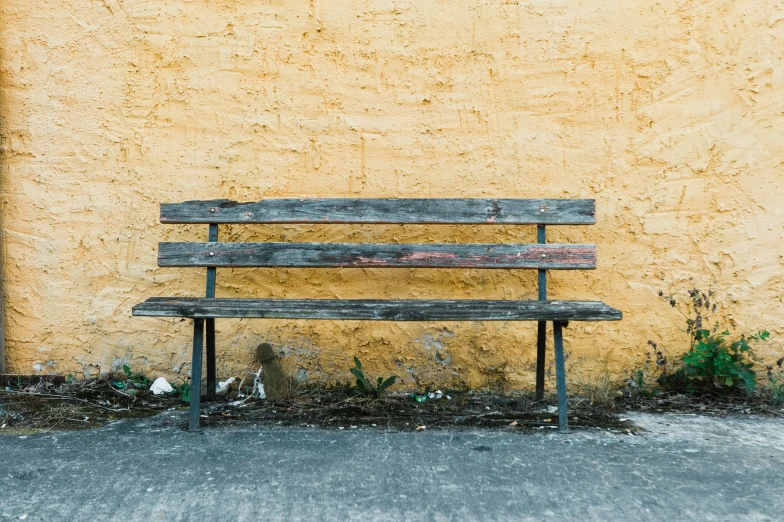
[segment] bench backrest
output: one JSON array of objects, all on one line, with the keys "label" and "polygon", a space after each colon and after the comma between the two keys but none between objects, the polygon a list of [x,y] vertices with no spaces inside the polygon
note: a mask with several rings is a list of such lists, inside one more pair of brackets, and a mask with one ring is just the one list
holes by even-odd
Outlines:
[{"label": "bench backrest", "polygon": [[[159,266],[176,267],[207,267],[207,297],[214,297],[215,267],[319,267],[460,268],[515,268],[539,270],[539,299],[546,299],[546,269],[593,269],[597,266],[595,245],[546,244],[545,225],[595,225],[595,201],[591,199],[272,199],[250,203],[239,203],[227,200],[191,201],[161,205],[161,222],[171,224],[201,223],[210,225],[209,242],[165,242],[159,244]],[[254,243],[218,243],[218,224],[259,224],[327,223],[384,224],[532,224],[538,226],[537,244],[425,244],[312,243],[276,242]]]}]

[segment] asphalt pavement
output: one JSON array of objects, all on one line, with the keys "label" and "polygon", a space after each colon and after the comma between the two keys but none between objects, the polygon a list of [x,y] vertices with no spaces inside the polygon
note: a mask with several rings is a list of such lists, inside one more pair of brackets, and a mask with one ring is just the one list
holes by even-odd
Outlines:
[{"label": "asphalt pavement", "polygon": [[184,432],[185,412],[171,411],[152,418],[119,421],[93,431],[0,436],[0,520],[104,520],[131,521],[406,520],[624,520],[784,520],[784,419],[756,417],[713,418],[698,416],[628,414],[643,431],[640,436],[599,431],[523,434],[508,430],[449,430],[404,432],[364,428],[339,430],[260,426],[206,429],[199,433]]}]

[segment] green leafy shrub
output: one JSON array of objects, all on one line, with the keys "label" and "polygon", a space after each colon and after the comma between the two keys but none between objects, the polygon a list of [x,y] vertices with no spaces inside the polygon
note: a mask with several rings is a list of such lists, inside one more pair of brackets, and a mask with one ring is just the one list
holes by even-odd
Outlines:
[{"label": "green leafy shrub", "polygon": [[705,329],[695,330],[693,346],[681,357],[681,364],[672,377],[673,382],[683,384],[690,393],[718,391],[730,391],[743,390],[749,394],[756,389],[756,373],[754,369],[755,357],[749,344],[748,340],[763,341],[769,339],[769,333],[764,331],[751,335],[748,339],[743,335],[737,340],[730,342],[728,331],[716,332],[717,328],[713,332]]},{"label": "green leafy shrub", "polygon": [[352,389],[359,395],[375,398],[379,398],[388,387],[395,383],[397,376],[391,376],[385,380],[379,376],[375,385],[368,380],[365,375],[360,360],[355,355],[354,359],[355,367],[349,370],[356,378],[356,386]]},{"label": "green leafy shrub", "polygon": [[128,365],[123,365],[123,371],[127,378],[135,387],[142,388],[149,388],[150,383],[147,377],[140,373],[133,373]]},{"label": "green leafy shrub", "polygon": [[174,391],[172,393],[178,394],[183,402],[190,403],[190,383],[186,382],[173,386]]},{"label": "green leafy shrub", "polygon": [[[687,332],[690,337],[690,348],[678,361],[674,370],[670,371],[665,363],[658,381],[663,387],[694,394],[699,393],[721,393],[754,392],[757,383],[754,365],[757,360],[749,343],[768,340],[770,334],[766,331],[761,331],[747,337],[743,335],[732,341],[730,331],[720,329],[717,322],[711,330],[704,327],[709,313],[715,312],[716,304],[711,302],[714,295],[712,291],[705,293],[697,289],[688,290],[690,314],[686,314]],[[677,308],[677,300],[672,296],[666,296],[659,294],[673,306]]]}]

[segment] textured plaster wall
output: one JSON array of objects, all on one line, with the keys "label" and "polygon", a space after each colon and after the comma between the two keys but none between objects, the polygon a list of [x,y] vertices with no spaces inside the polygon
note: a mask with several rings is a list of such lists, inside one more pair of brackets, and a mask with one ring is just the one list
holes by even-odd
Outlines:
[{"label": "textured plaster wall", "polygon": [[[155,251],[160,240],[206,240],[206,226],[165,226],[157,223],[159,203],[216,197],[244,200],[289,196],[443,197],[596,197],[599,225],[551,230],[550,240],[598,243],[599,267],[595,272],[551,272],[551,297],[601,299],[625,312],[622,323],[573,323],[566,332],[571,375],[608,369],[616,376],[642,363],[650,339],[674,355],[686,349],[682,317],[656,295],[694,286],[717,289],[718,318],[737,323],[737,332],[769,328],[773,339],[757,349],[767,362],[782,355],[784,222],[784,5],[773,1],[369,0],[326,1],[198,0],[2,0],[2,205],[7,351],[9,371],[97,374],[127,361],[136,369],[177,378],[189,372],[190,321],[130,317],[131,306],[149,296],[203,296],[204,270],[157,268]],[[359,354],[371,374],[399,374],[406,386],[465,382],[472,386],[531,387],[535,374],[534,323],[387,323],[224,320],[218,322],[220,377],[245,371],[256,343],[270,340],[292,370],[309,379],[347,380],[350,357]],[[482,270],[218,270],[218,296],[535,298],[534,272],[504,273]],[[224,228],[221,238],[334,241],[533,241],[532,227],[318,226]]]}]

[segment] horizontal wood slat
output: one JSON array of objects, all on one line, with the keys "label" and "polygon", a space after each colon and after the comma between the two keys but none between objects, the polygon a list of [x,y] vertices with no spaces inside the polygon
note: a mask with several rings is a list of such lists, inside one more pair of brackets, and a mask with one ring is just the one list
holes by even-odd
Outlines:
[{"label": "horizontal wood slat", "polygon": [[592,269],[596,268],[596,250],[594,245],[526,244],[519,245],[499,244],[373,244],[351,243],[192,243],[172,242],[159,244],[159,266],[181,267],[188,266],[211,267],[322,267],[440,268]]},{"label": "horizontal wood slat", "polygon": [[208,318],[269,318],[292,319],[361,320],[416,321],[608,321],[621,319],[621,312],[599,301],[517,301],[495,300],[348,300],[326,299],[233,299],[183,298],[152,298],[133,307],[133,316]]},{"label": "horizontal wood slat", "polygon": [[332,223],[485,224],[549,224],[554,225],[595,224],[595,201],[591,199],[271,199],[256,202],[240,203],[228,200],[194,201],[162,204],[160,217],[161,223]]}]

